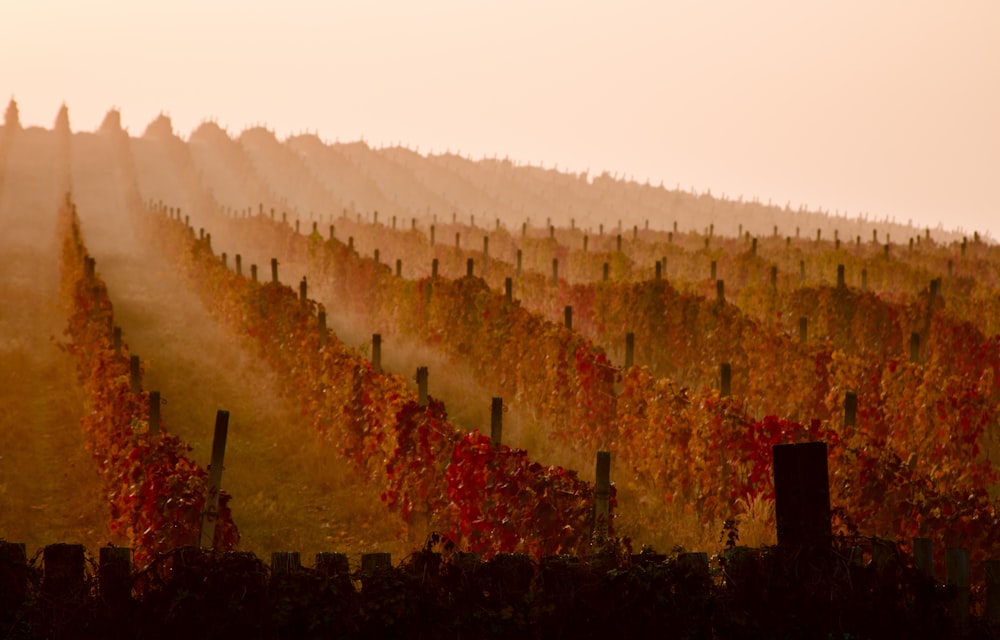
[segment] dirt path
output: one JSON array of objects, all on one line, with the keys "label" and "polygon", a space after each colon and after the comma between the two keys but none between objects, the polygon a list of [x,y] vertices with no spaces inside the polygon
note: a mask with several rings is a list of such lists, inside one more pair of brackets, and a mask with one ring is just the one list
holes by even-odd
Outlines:
[{"label": "dirt path", "polygon": [[[131,349],[148,364],[143,387],[160,391],[164,400],[164,418],[168,427],[193,446],[195,459],[207,465],[216,410],[227,409],[231,415],[223,485],[233,496],[232,508],[243,537],[240,547],[266,557],[275,550],[300,550],[306,563],[318,551],[340,551],[354,554],[369,551],[391,551],[396,557],[410,547],[397,538],[400,531],[395,517],[386,513],[376,492],[358,484],[351,472],[341,467],[334,449],[321,443],[276,393],[273,379],[265,367],[212,319],[196,296],[162,256],[141,246],[133,232],[125,196],[126,179],[106,137],[88,135],[76,141],[73,165],[77,199],[85,240],[111,293],[117,320]],[[157,180],[183,190],[184,178],[158,146],[148,141],[132,148],[141,155],[134,165],[157,175]],[[194,194],[179,192],[178,197],[190,202],[198,201]]]},{"label": "dirt path", "polygon": [[31,129],[13,132],[5,173],[5,186],[0,204],[0,334],[0,538],[26,543],[29,555],[46,544],[58,542],[82,543],[93,553],[110,538],[106,526],[107,512],[95,463],[87,451],[79,420],[85,410],[72,359],[58,348],[65,325],[65,315],[59,295],[59,267],[55,223],[60,191],[56,170],[56,140],[53,132]]}]

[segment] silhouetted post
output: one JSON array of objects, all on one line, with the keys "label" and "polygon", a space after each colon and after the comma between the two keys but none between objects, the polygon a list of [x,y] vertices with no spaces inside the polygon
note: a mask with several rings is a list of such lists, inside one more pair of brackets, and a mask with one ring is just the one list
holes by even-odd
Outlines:
[{"label": "silhouetted post", "polygon": [[602,268],[602,278],[606,283],[609,279],[610,272],[610,268],[609,263],[605,262]]},{"label": "silhouetted post", "polygon": [[588,235],[584,235],[583,238],[583,251],[586,252],[588,251],[589,237]]},{"label": "silhouetted post", "polygon": [[509,303],[513,301],[512,294],[512,278],[506,276],[505,281],[505,297],[507,302]]},{"label": "silhouetted post", "polygon": [[202,521],[199,543],[199,548],[214,548],[214,542],[216,526],[219,518],[218,510],[219,496],[221,485],[229,419],[229,412],[225,410],[219,410],[217,414],[213,439],[211,463],[209,467],[208,489]]},{"label": "silhouetted post", "polygon": [[371,356],[372,368],[375,373],[382,373],[382,336],[378,333],[374,333],[372,336],[372,347]]},{"label": "silhouetted post", "polygon": [[516,257],[516,276],[520,278],[522,274],[522,250],[517,248]]},{"label": "silhouetted post", "polygon": [[159,391],[150,391],[149,396],[148,431],[150,436],[155,436],[159,435],[161,423],[161,397]]},{"label": "silhouetted post", "polygon": [[857,406],[857,393],[853,391],[848,391],[845,393],[844,408],[844,423],[845,427],[851,427],[856,426]]},{"label": "silhouetted post", "polygon": [[778,541],[779,546],[804,547],[821,547],[830,545],[832,531],[826,442],[810,442],[809,443],[778,445],[772,447],[775,494],[775,506]]},{"label": "silhouetted post", "polygon": [[432,248],[435,244],[435,225],[432,224],[430,227],[430,245]]},{"label": "silhouetted post", "polygon": [[731,395],[731,363],[725,362],[720,364],[720,397],[727,397]]},{"label": "silhouetted post", "polygon": [[805,262],[804,260],[800,260],[800,283],[804,283],[806,275],[805,268]]},{"label": "silhouetted post", "polygon": [[300,301],[303,305],[307,302],[307,281],[305,276],[303,276],[299,284],[299,295]]},{"label": "silhouetted post", "polygon": [[607,541],[610,530],[610,471],[611,459],[610,452],[602,450],[597,452],[596,461],[595,504],[595,512],[594,529],[592,537],[594,545],[603,546]]},{"label": "silhouetted post", "polygon": [[235,267],[237,275],[242,276],[242,259],[241,254],[235,254]]},{"label": "silhouetted post", "polygon": [[527,223],[525,222],[523,223],[522,224],[522,238],[526,237],[526,231]]},{"label": "silhouetted post", "polygon": [[416,218],[414,217],[415,218],[411,218],[411,230],[414,231],[416,230]]},{"label": "silhouetted post", "polygon": [[494,447],[499,448],[502,441],[502,424],[503,402],[501,397],[493,397],[491,403],[491,440]]},{"label": "silhouetted post", "polygon": [[278,282],[278,260],[275,258],[271,258],[271,267],[272,283],[277,284]]},{"label": "silhouetted post", "polygon": [[460,233],[456,231],[455,236],[455,247],[456,249],[460,249]]},{"label": "silhouetted post", "polygon": [[889,257],[890,246],[888,243],[884,245],[883,252],[883,257],[886,259],[890,258]]},{"label": "silhouetted post", "polygon": [[757,252],[757,239],[755,236],[752,240],[751,250],[751,254],[752,256],[756,256]]},{"label": "silhouetted post", "polygon": [[777,267],[773,265],[770,269],[770,285],[772,289],[775,289],[777,285]]},{"label": "silhouetted post", "polygon": [[600,223],[599,226],[599,235],[602,236],[603,236],[603,232],[604,228],[603,223]]},{"label": "silhouetted post", "polygon": [[318,324],[320,345],[322,346],[327,344],[328,340],[327,331],[327,316],[324,308],[321,307],[318,312]]},{"label": "silhouetted post", "polygon": [[961,246],[961,256],[965,258],[967,246],[967,237],[963,237],[962,243]]},{"label": "silhouetted post", "polygon": [[221,255],[222,265],[223,263],[224,268],[228,268],[228,257],[227,252],[223,252]]},{"label": "silhouetted post", "polygon": [[376,248],[373,252],[373,259],[376,264],[380,264],[380,250]]},{"label": "silhouetted post", "polygon": [[428,402],[428,369],[425,365],[417,368],[417,372],[416,376],[418,389],[418,404],[421,406],[426,406]]},{"label": "silhouetted post", "polygon": [[633,332],[626,333],[625,356],[625,367],[628,368],[634,366],[634,350],[635,336]]},{"label": "silhouetted post", "polygon": [[655,272],[654,277],[656,281],[661,280],[662,276],[662,266],[660,261],[655,261]]},{"label": "silhouetted post", "polygon": [[135,355],[130,355],[130,386],[132,393],[137,393],[141,392],[141,377],[139,356]]},{"label": "silhouetted post", "polygon": [[553,257],[552,262],[552,286],[558,286],[558,259]]},{"label": "silhouetted post", "polygon": [[837,287],[840,289],[846,288],[845,269],[845,265],[841,264],[838,264],[837,269]]},{"label": "silhouetted post", "polygon": [[329,226],[329,241],[333,241],[335,238],[335,225],[331,224]]},{"label": "silhouetted post", "polygon": [[439,262],[437,258],[432,259],[432,272],[431,277],[436,279],[438,276],[438,270]]},{"label": "silhouetted post", "polygon": [[638,231],[638,227],[636,224],[633,229],[633,239],[634,241],[637,240]]},{"label": "silhouetted post", "polygon": [[131,599],[132,584],[131,565],[131,549],[127,547],[120,547],[106,546],[99,549],[99,582],[100,594],[104,602],[114,605],[122,605]]},{"label": "silhouetted post", "polygon": [[392,216],[392,229],[395,231],[397,227],[397,218],[394,214],[394,216]]},{"label": "silhouetted post", "polygon": [[799,331],[800,343],[804,343],[807,342],[808,332],[808,321],[806,317],[799,317]]},{"label": "silhouetted post", "polygon": [[572,306],[568,305],[564,307],[564,324],[567,329],[573,329],[572,312],[573,311]]},{"label": "silhouetted post", "polygon": [[[42,593],[47,601],[64,605],[55,607],[57,611],[64,612],[66,604],[74,601],[82,595],[85,587],[84,577],[85,573],[84,547],[79,544],[56,543],[46,546],[43,551],[43,562],[44,572],[42,580]],[[64,624],[69,623],[68,619],[59,621]]]},{"label": "silhouetted post", "polygon": [[717,261],[713,260],[710,264],[710,280],[717,280]]},{"label": "silhouetted post", "polygon": [[717,302],[721,304],[725,302],[724,285],[724,281],[720,279],[716,281],[717,297]]},{"label": "silhouetted post", "polygon": [[550,225],[549,228],[550,233],[549,238],[554,240],[554,235],[555,229],[554,225]]},{"label": "silhouetted post", "polygon": [[484,270],[488,267],[489,251],[489,237],[484,235],[483,238],[483,266]]},{"label": "silhouetted post", "polygon": [[920,360],[920,334],[917,332],[912,332],[910,338],[910,361],[917,364]]},{"label": "silhouetted post", "polygon": [[821,229],[817,229],[817,232],[816,239],[818,243],[821,239]]},{"label": "silhouetted post", "polygon": [[466,273],[466,277],[472,277],[474,274],[474,258],[467,258],[466,265],[467,266]]},{"label": "silhouetted post", "polygon": [[121,355],[122,339],[122,330],[120,326],[114,326],[112,332],[112,338],[113,348],[115,355]]}]

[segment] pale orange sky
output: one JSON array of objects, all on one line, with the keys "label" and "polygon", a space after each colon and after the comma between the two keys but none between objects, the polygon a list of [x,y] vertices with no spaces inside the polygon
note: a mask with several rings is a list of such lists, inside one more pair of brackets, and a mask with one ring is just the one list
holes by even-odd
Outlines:
[{"label": "pale orange sky", "polygon": [[62,101],[67,102],[74,130],[93,130],[111,106],[121,108],[123,123],[136,135],[163,110],[183,137],[210,116],[234,133],[251,124],[266,123],[281,136],[309,130],[329,141],[364,139],[375,146],[402,142],[423,152],[457,150],[475,157],[497,154],[524,162],[599,173],[604,170],[720,195],[751,197],[873,217],[1000,234],[1000,1],[984,0],[949,2],[887,1],[573,2],[423,0],[419,2],[174,0],[166,4],[137,1],[10,0],[0,11],[0,101],[15,95],[24,124],[50,126]]}]

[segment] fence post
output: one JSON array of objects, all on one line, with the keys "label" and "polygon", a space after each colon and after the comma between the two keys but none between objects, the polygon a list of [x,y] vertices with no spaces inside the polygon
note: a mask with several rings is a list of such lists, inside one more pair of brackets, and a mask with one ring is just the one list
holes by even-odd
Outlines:
[{"label": "fence post", "polygon": [[616,251],[620,253],[622,250],[622,237],[620,233],[619,233],[616,238]]},{"label": "fence post", "polygon": [[725,303],[724,284],[724,280],[716,280],[717,298],[717,302],[721,304]]},{"label": "fence post", "polygon": [[589,237],[588,235],[584,235],[583,238],[583,251],[586,252],[588,251]]},{"label": "fence post", "polygon": [[432,224],[430,227],[430,245],[432,248],[435,244],[435,225]]},{"label": "fence post", "polygon": [[455,236],[455,247],[456,249],[460,249],[460,233],[456,231]]},{"label": "fence post", "polygon": [[380,250],[376,248],[373,252],[373,259],[376,264],[380,264]]},{"label": "fence post", "polygon": [[328,340],[327,331],[327,316],[324,308],[321,306],[318,312],[318,316],[319,340],[321,345],[326,345]]},{"label": "fence post", "polygon": [[335,225],[331,224],[329,226],[329,241],[333,241],[335,238]]},{"label": "fence post", "polygon": [[438,272],[439,262],[437,258],[433,258],[432,261],[432,270],[431,277],[436,279],[438,276]]},{"label": "fence post", "polygon": [[491,440],[494,447],[499,448],[502,441],[502,422],[503,402],[501,397],[493,397],[491,403]]},{"label": "fence post", "polygon": [[516,275],[519,279],[522,274],[522,250],[519,248],[516,253]]},{"label": "fence post", "polygon": [[609,279],[610,271],[610,267],[609,263],[605,262],[602,268],[602,278],[606,283]]},{"label": "fence post", "polygon": [[257,265],[252,263],[251,268],[251,278],[254,283],[258,282]]},{"label": "fence post", "polygon": [[221,255],[222,265],[223,263],[224,268],[228,268],[228,256],[227,252],[223,252]]},{"label": "fence post", "polygon": [[277,284],[278,282],[278,260],[275,258],[271,258],[271,265],[272,283]]},{"label": "fence post", "polygon": [[564,308],[564,324],[566,328],[572,330],[573,326],[573,310],[571,305],[566,305]]},{"label": "fence post", "polygon": [[595,506],[594,528],[592,534],[593,543],[598,546],[604,545],[608,539],[610,528],[610,471],[611,457],[609,451],[602,450],[597,452],[596,461]]},{"label": "fence post", "polygon": [[800,284],[805,282],[806,273],[805,272],[805,262],[804,260],[800,260]]},{"label": "fence post", "polygon": [[425,407],[428,403],[428,368],[425,366],[421,366],[417,368],[416,377],[418,389],[418,404]]},{"label": "fence post", "polygon": [[395,274],[397,278],[402,277],[402,260],[397,258],[396,263]]},{"label": "fence post", "polygon": [[717,261],[712,260],[710,264],[710,280],[717,280]]},{"label": "fence post", "polygon": [[149,404],[148,431],[150,436],[156,436],[160,434],[161,418],[161,397],[159,391],[150,391],[149,396]]},{"label": "fence post", "polygon": [[217,413],[213,439],[212,454],[209,470],[208,489],[199,538],[199,548],[214,548],[215,532],[219,514],[218,510],[219,494],[221,486],[225,449],[228,432],[229,412],[225,410],[219,410]]},{"label": "fence post", "polygon": [[633,332],[626,333],[625,348],[625,367],[628,368],[634,366],[634,350],[635,336]]},{"label": "fence post", "polygon": [[808,547],[829,546],[832,534],[826,442],[810,442],[809,443],[776,445],[772,449],[775,492],[775,506],[778,540],[779,546]]},{"label": "fence post", "polygon": [[509,303],[513,301],[512,294],[512,278],[506,276],[505,281],[505,297],[507,302]]},{"label": "fence post", "polygon": [[242,259],[241,254],[235,254],[235,267],[237,275],[242,275]]},{"label": "fence post", "polygon": [[840,289],[846,288],[845,269],[845,265],[841,264],[838,264],[837,269],[837,288]]},{"label": "fence post", "polygon": [[135,355],[130,355],[130,386],[132,394],[141,392],[141,376],[139,356]]},{"label": "fence post", "polygon": [[558,259],[553,257],[552,262],[552,286],[558,286]]},{"label": "fence post", "polygon": [[662,277],[662,265],[660,261],[655,261],[655,273],[654,277],[656,281],[660,281]]},{"label": "fence post", "polygon": [[727,397],[731,395],[731,364],[727,362],[723,362],[720,366],[720,397]]},{"label": "fence post", "polygon": [[107,602],[118,604],[123,603],[131,598],[132,583],[131,568],[132,555],[130,547],[121,547],[105,546],[99,550],[99,587],[102,598]]},{"label": "fence post", "polygon": [[382,337],[380,333],[374,333],[372,336],[372,346],[371,359],[373,372],[382,373],[382,347]]},{"label": "fence post", "polygon": [[776,289],[777,285],[777,267],[773,265],[770,269],[770,285],[772,289]]},{"label": "fence post", "polygon": [[299,294],[300,302],[304,305],[307,301],[307,280],[305,276],[303,276],[300,282],[299,287]]},{"label": "fence post", "polygon": [[466,270],[466,276],[471,278],[474,274],[474,258],[467,258],[466,265],[467,269]]}]

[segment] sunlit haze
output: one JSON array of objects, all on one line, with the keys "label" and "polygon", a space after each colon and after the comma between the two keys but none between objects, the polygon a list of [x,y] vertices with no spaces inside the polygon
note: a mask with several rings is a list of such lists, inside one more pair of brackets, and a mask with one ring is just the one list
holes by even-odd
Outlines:
[{"label": "sunlit haze", "polygon": [[266,124],[281,137],[312,130],[329,142],[363,139],[374,146],[402,143],[423,153],[449,150],[599,174],[603,170],[656,184],[760,200],[927,226],[978,230],[1000,238],[1000,200],[996,192],[1000,156],[1000,3],[989,0],[957,2],[799,2],[770,0],[754,2],[477,2],[438,0],[415,2],[194,1],[150,2],[41,0],[8,3],[0,12],[0,95],[17,99],[23,124],[51,127],[60,104],[67,103],[73,130],[94,130],[110,107],[120,108],[124,125],[136,136],[161,112],[169,115],[178,134],[186,137],[203,119],[214,119],[234,135],[249,125]]}]

